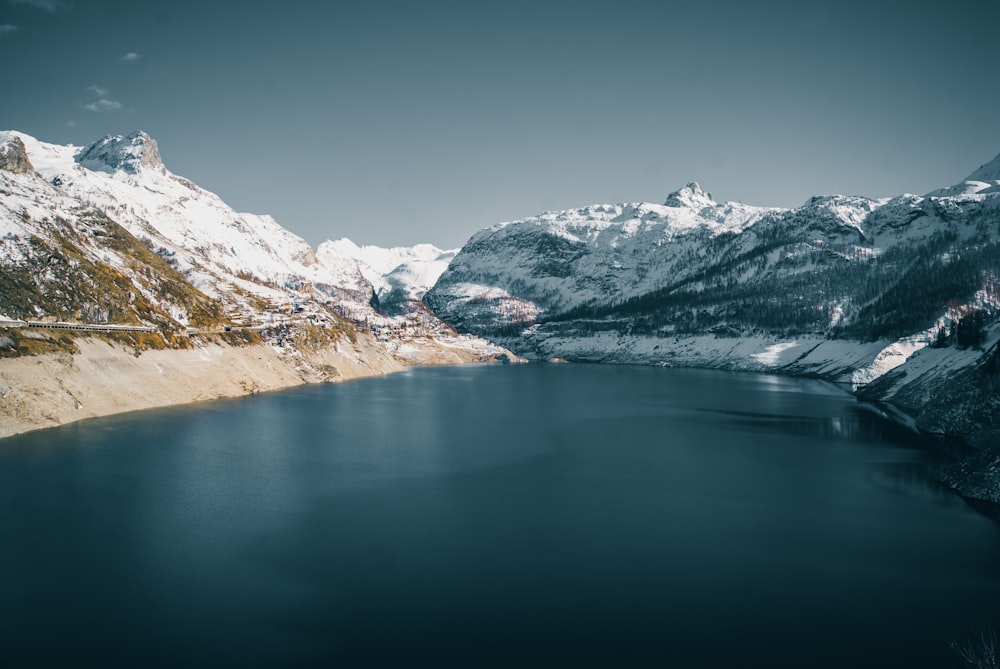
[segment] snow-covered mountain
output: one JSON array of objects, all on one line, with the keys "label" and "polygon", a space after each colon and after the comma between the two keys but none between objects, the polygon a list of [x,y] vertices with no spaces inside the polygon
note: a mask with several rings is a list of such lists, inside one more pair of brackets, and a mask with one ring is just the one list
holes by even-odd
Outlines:
[{"label": "snow-covered mountain", "polygon": [[[469,330],[484,334],[534,337],[565,322],[628,322],[630,331],[657,334],[714,332],[809,332],[864,338],[908,334],[917,326],[934,324],[949,300],[992,310],[992,253],[998,237],[995,224],[1000,207],[999,158],[977,170],[959,185],[924,196],[907,195],[879,200],[854,196],[815,196],[797,209],[775,209],[716,203],[695,183],[670,194],[663,205],[646,203],[599,205],[547,214],[497,225],[473,236],[424,299],[437,313]],[[934,296],[906,299],[916,290]]]},{"label": "snow-covered mountain", "polygon": [[325,264],[334,265],[354,260],[362,274],[373,286],[382,306],[420,300],[435,283],[459,250],[443,250],[429,244],[421,244],[411,247],[400,247],[384,248],[370,245],[359,246],[347,238],[322,242],[317,249],[317,258]]},{"label": "snow-covered mountain", "polygon": [[454,259],[424,300],[436,313],[461,329],[501,342],[519,354],[539,358],[711,366],[817,375],[852,383],[860,392],[881,378],[878,396],[898,403],[931,430],[947,431],[958,425],[957,412],[967,416],[962,431],[1000,443],[1000,425],[992,426],[992,412],[1000,406],[990,391],[967,396],[952,411],[930,414],[929,406],[946,406],[952,383],[966,372],[985,388],[995,381],[1000,323],[1000,155],[957,184],[928,194],[879,199],[841,195],[814,197],[795,209],[774,209],[716,202],[695,183],[670,194],[663,204],[594,205],[500,224],[476,234]]},{"label": "snow-covered mountain", "polygon": [[264,327],[297,319],[325,326],[399,333],[402,329],[427,335],[454,336],[453,330],[424,309],[421,313],[388,316],[377,308],[376,289],[401,289],[408,299],[418,300],[447,263],[447,253],[425,245],[407,249],[358,248],[346,240],[324,244],[320,253],[268,216],[237,212],[212,193],[169,171],[162,162],[156,142],[144,132],[107,137],[87,147],[53,145],[15,131],[0,132],[0,256],[5,290],[0,291],[0,313],[10,318],[43,318],[85,322],[120,322],[178,331],[185,327],[221,327],[227,324]]},{"label": "snow-covered mountain", "polygon": [[756,207],[735,203],[718,204],[694,182],[668,195],[664,204],[641,203],[599,205],[545,214],[495,226],[472,237],[427,297],[428,303],[445,319],[488,334],[522,324],[526,326],[578,309],[605,307],[695,280],[708,265],[730,260],[761,246],[760,235],[770,233],[775,223],[800,219],[814,234],[816,243],[853,246],[860,221],[882,203],[863,198],[849,197],[814,198],[798,211]]},{"label": "snow-covered mountain", "polygon": [[42,318],[75,319],[87,322],[156,326],[172,333],[184,325],[213,326],[224,322],[224,306],[196,288],[162,255],[158,255],[98,209],[85,204],[36,173],[27,146],[35,146],[31,137],[5,132],[0,135],[0,265],[0,288],[0,311],[8,318]]},{"label": "snow-covered mountain", "polygon": [[271,217],[236,212],[215,195],[172,173],[161,163],[156,142],[142,131],[125,136],[107,137],[86,148],[48,144],[21,133],[3,133],[0,140],[18,137],[37,173],[61,192],[96,210],[102,211],[173,264],[201,291],[249,315],[257,311],[247,296],[288,302],[288,290],[303,291],[331,299],[347,299],[364,303],[371,297],[371,286],[354,264],[320,265],[310,245],[279,225]]}]

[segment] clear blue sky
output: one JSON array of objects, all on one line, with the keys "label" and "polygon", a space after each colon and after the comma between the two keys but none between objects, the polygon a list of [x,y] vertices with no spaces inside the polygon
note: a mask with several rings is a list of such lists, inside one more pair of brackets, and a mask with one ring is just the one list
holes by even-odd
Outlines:
[{"label": "clear blue sky", "polygon": [[717,199],[793,207],[815,194],[846,193],[879,196],[928,190],[955,182],[1000,152],[1000,2],[879,3],[848,0],[784,2],[433,2],[235,2],[134,2],[90,0],[0,0],[0,128],[21,130],[48,142],[88,144],[106,134],[144,129],[157,139],[165,164],[242,210],[268,214],[312,243],[347,235],[358,243],[459,245],[481,227],[537,213],[600,202],[659,201],[688,181],[697,181]]}]

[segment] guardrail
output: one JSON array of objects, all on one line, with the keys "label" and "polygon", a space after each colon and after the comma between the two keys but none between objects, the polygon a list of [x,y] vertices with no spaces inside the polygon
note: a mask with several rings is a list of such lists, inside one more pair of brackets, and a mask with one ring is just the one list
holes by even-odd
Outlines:
[{"label": "guardrail", "polygon": [[270,325],[242,326],[235,325],[212,328],[199,328],[189,327],[185,330],[189,336],[201,334],[219,334],[228,332],[243,331],[254,331],[259,332],[274,327]]},{"label": "guardrail", "polygon": [[108,332],[139,332],[150,333],[157,332],[156,328],[148,326],[119,325],[115,324],[93,324],[57,322],[14,320],[0,320],[0,327],[59,329],[81,331]]},{"label": "guardrail", "polygon": [[[11,320],[0,320],[0,328],[40,328],[100,332],[136,332],[151,333],[158,332],[157,328],[146,326],[120,325],[114,324],[97,324],[39,321]],[[185,332],[190,336],[201,334],[218,334],[236,331],[262,331],[274,326],[270,325],[240,326],[235,325],[210,328],[200,328],[188,327]]]}]

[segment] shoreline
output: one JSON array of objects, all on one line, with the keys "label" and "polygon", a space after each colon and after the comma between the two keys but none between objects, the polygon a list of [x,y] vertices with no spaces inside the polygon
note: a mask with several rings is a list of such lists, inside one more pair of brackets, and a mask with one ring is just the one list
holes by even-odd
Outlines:
[{"label": "shoreline", "polygon": [[[581,364],[602,364],[613,363],[699,369],[712,369],[820,380],[832,384],[878,412],[886,420],[916,433],[939,455],[948,456],[950,462],[937,466],[930,474],[966,501],[972,500],[994,511],[988,514],[1000,522],[1000,431],[975,419],[975,410],[984,411],[974,406],[963,415],[961,401],[955,401],[937,385],[942,374],[966,379],[976,369],[980,355],[1000,343],[1000,328],[990,328],[982,349],[923,348],[896,364],[887,364],[885,352],[894,350],[895,342],[888,340],[869,342],[829,339],[813,336],[791,337],[716,337],[712,335],[677,335],[663,338],[602,333],[585,337],[535,336],[522,343],[538,361],[557,357]],[[926,410],[934,401],[945,404],[952,402],[960,416],[972,418],[962,423],[966,431],[948,432],[948,413],[929,414]],[[870,382],[858,384],[858,373],[875,371],[879,374]],[[942,440],[960,441],[963,447],[961,454],[941,444]],[[517,342],[507,339],[499,342],[509,347]]]},{"label": "shoreline", "polygon": [[456,346],[428,338],[414,343],[403,356],[393,352],[370,335],[358,334],[353,340],[344,336],[331,344],[310,350],[279,351],[267,344],[236,346],[220,342],[205,343],[194,349],[136,351],[129,347],[95,338],[76,338],[78,353],[59,352],[0,359],[0,439],[24,433],[110,415],[243,396],[320,383],[336,383],[391,374],[415,367],[484,362],[496,359],[492,351]]},{"label": "shoreline", "polygon": [[[346,337],[326,346],[310,351],[297,350],[282,352],[267,344],[236,346],[220,342],[206,343],[194,349],[139,351],[97,338],[77,338],[78,353],[53,353],[0,359],[0,439],[89,419],[137,411],[239,397],[321,383],[336,383],[389,375],[417,367],[497,362],[496,351],[453,346],[428,338],[408,344],[405,357],[368,335],[359,335],[349,342]],[[994,481],[994,453],[978,448],[961,435],[942,435],[922,428],[917,418],[891,401],[851,389],[842,374],[827,374],[791,366],[754,369],[745,364],[695,364],[704,361],[676,360],[669,366],[768,374],[823,381],[851,396],[888,421],[913,432],[947,461],[932,468],[931,475],[982,513],[1000,522],[1000,483]],[[604,361],[582,360],[576,364],[605,364],[612,363],[654,366],[650,361],[613,359]],[[942,444],[947,438],[952,448]]]}]

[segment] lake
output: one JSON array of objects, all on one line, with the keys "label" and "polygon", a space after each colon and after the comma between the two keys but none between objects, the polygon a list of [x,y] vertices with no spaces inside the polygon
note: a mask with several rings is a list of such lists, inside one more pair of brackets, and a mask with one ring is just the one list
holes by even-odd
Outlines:
[{"label": "lake", "polygon": [[0,664],[5,666],[404,667],[618,666],[697,667],[962,667],[948,643],[1000,624],[1000,526],[975,512],[924,474],[930,457],[912,434],[885,422],[840,390],[819,382],[761,375],[624,366],[531,364],[420,369],[393,376],[99,419],[0,440]]}]

